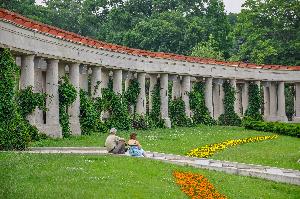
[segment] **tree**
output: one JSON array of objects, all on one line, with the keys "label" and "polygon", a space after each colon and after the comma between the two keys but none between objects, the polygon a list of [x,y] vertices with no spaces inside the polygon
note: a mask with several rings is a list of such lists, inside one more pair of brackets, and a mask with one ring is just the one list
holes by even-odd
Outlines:
[{"label": "tree", "polygon": [[237,25],[234,32],[236,43],[238,43],[238,47],[234,53],[239,60],[245,60],[256,63],[263,64],[300,65],[300,24],[299,15],[300,5],[298,0],[292,0],[288,1],[282,0],[247,0],[244,5],[244,8],[238,17]]},{"label": "tree", "polygon": [[224,56],[221,51],[219,51],[217,46],[218,46],[217,42],[214,39],[212,35],[210,35],[209,39],[207,42],[199,43],[193,48],[191,55],[194,56],[204,58],[210,58],[220,60],[224,60]]}]

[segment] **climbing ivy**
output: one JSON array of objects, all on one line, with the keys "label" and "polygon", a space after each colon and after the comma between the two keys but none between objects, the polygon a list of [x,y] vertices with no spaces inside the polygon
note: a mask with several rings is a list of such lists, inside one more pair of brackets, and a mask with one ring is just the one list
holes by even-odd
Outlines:
[{"label": "climbing ivy", "polygon": [[76,88],[71,84],[68,77],[66,76],[64,76],[59,82],[59,86],[58,90],[59,94],[59,118],[60,124],[62,128],[63,137],[69,137],[71,134],[69,118],[68,109],[72,103],[76,100],[77,94]]},{"label": "climbing ivy", "polygon": [[130,109],[129,107],[132,106],[134,107],[133,113],[135,114],[136,113],[136,109],[135,106],[137,102],[139,93],[141,89],[138,81],[136,80],[138,79],[132,79],[128,87],[127,91],[125,91],[124,96],[124,100],[128,103],[128,110]]},{"label": "climbing ivy", "polygon": [[205,99],[205,84],[202,82],[198,82],[196,83],[195,83],[192,90],[189,95],[190,99],[190,107],[193,112],[193,118],[192,116],[193,121],[195,124],[199,124],[212,125],[216,123],[214,119],[211,117],[207,107],[206,108]]},{"label": "climbing ivy", "polygon": [[169,106],[169,115],[171,120],[172,126],[192,126],[192,122],[191,119],[186,116],[185,111],[185,106],[184,101],[180,98],[172,100],[171,99]]},{"label": "climbing ivy", "polygon": [[30,140],[30,133],[27,125],[26,124],[25,119],[21,116],[20,109],[17,103],[16,98],[18,84],[19,78],[19,68],[16,64],[9,50],[7,49],[0,49],[0,112],[0,150],[14,150],[12,149],[22,150],[26,148]]},{"label": "climbing ivy", "polygon": [[285,84],[285,104],[286,114],[289,121],[291,121],[295,113],[294,104],[294,97],[296,93],[295,94],[295,89],[294,84]]},{"label": "climbing ivy", "polygon": [[163,128],[164,126],[164,122],[161,118],[160,107],[160,83],[158,82],[154,87],[151,94],[152,100],[152,109],[149,114],[149,125],[154,128]]},{"label": "climbing ivy", "polygon": [[220,115],[219,119],[219,123],[222,125],[238,126],[241,125],[241,120],[234,110],[235,96],[235,92],[237,92],[233,89],[228,80],[227,80],[223,82],[224,95],[224,99],[223,104],[224,102],[224,113]]},{"label": "climbing ivy", "polygon": [[260,111],[261,109],[261,96],[260,89],[258,85],[252,82],[250,82],[249,85],[249,101],[248,106],[245,113],[245,119],[249,119],[253,120],[260,121],[262,120],[262,116]]}]

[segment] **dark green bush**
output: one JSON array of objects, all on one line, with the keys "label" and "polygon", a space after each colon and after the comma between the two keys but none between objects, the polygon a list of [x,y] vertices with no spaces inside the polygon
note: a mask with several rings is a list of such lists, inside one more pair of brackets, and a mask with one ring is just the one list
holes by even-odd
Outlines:
[{"label": "dark green bush", "polygon": [[260,89],[258,85],[252,82],[250,82],[249,87],[249,104],[245,113],[245,115],[248,119],[249,117],[252,118],[254,120],[259,121],[263,120],[260,112],[261,108],[261,103],[262,101],[261,96]]},{"label": "dark green bush", "polygon": [[258,121],[248,120],[244,122],[244,125],[246,129],[251,129],[261,131],[277,133],[279,134],[292,136],[296,137],[300,137],[300,124],[287,123],[273,122],[268,122]]},{"label": "dark green bush", "polygon": [[185,111],[185,106],[184,102],[181,98],[177,98],[179,99],[170,100],[169,109],[169,115],[171,120],[172,126],[192,126],[192,122],[191,119],[186,116]]}]

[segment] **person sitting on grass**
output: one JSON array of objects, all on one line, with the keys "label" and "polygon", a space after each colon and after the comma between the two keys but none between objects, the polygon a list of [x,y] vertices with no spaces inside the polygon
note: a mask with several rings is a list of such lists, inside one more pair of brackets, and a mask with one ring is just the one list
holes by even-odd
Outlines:
[{"label": "person sitting on grass", "polygon": [[137,139],[136,140],[137,134],[135,133],[131,133],[130,138],[128,142],[129,148],[129,153],[131,156],[135,156],[137,157],[142,156],[146,157],[146,155],[143,149],[142,148],[142,147]]},{"label": "person sitting on grass", "polygon": [[116,136],[117,129],[115,128],[111,128],[110,131],[110,133],[106,139],[105,144],[105,146],[107,150],[109,153],[118,154],[124,154],[125,152],[125,139],[120,137]]}]

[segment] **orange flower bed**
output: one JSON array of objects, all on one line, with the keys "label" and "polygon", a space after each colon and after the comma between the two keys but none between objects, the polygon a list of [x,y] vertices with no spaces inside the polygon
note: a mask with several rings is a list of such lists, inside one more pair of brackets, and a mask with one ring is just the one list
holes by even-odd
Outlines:
[{"label": "orange flower bed", "polygon": [[226,199],[227,197],[219,193],[214,187],[208,180],[208,179],[203,176],[199,174],[195,174],[188,172],[189,173],[183,172],[175,171],[174,170],[173,175],[176,179],[176,183],[181,186],[181,190],[186,194],[193,199]]}]

